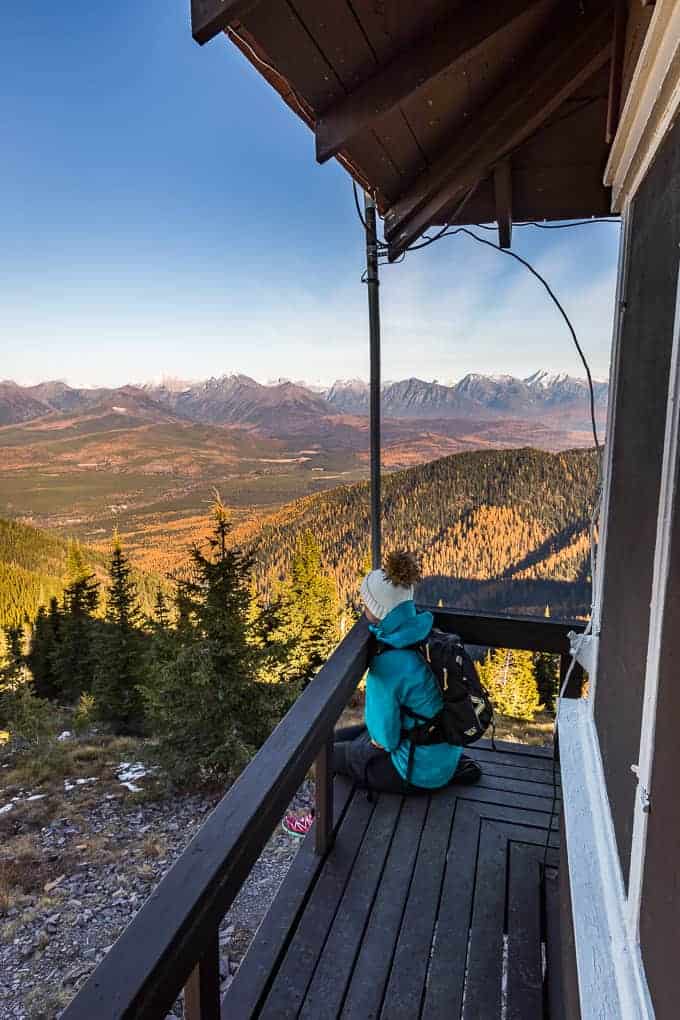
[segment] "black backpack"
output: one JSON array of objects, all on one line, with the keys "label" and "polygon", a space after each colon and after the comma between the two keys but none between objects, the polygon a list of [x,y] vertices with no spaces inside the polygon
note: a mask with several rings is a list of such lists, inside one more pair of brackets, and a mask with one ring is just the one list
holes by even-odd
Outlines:
[{"label": "black backpack", "polygon": [[431,720],[421,716],[402,705],[401,711],[416,721],[416,725],[403,733],[415,746],[442,743],[466,746],[479,740],[493,723],[493,709],[490,699],[479,678],[474,662],[466,651],[460,637],[434,628],[426,641],[411,647],[425,659],[437,681],[443,698],[443,709]]}]

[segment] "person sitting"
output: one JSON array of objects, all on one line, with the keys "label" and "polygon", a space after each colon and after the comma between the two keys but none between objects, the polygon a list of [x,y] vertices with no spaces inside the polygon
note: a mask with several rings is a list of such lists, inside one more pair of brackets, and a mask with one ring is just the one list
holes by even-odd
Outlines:
[{"label": "person sitting", "polygon": [[[464,754],[460,746],[450,744],[412,745],[407,732],[417,723],[408,713],[431,719],[441,710],[443,702],[438,682],[416,646],[427,639],[434,624],[431,612],[417,610],[414,601],[414,586],[422,577],[416,555],[401,550],[388,556],[383,567],[369,572],[361,584],[360,592],[369,628],[379,643],[379,651],[372,657],[366,678],[365,723],[335,730],[332,764],[334,773],[345,775],[372,791],[410,795],[427,793],[454,783],[474,783],[482,776],[479,766]],[[314,820],[311,812],[300,819],[288,815],[284,821],[284,828],[293,834],[304,835]]]},{"label": "person sitting", "polygon": [[334,772],[346,775],[375,791],[408,794],[428,792],[454,782],[475,783],[482,775],[478,765],[462,753],[462,747],[446,743],[412,746],[407,733],[417,722],[408,714],[431,719],[442,709],[442,695],[437,681],[424,658],[415,647],[426,640],[434,626],[431,612],[417,610],[413,598],[415,584],[422,578],[419,563],[414,553],[399,551],[387,556],[385,567],[370,572],[363,580],[360,591],[369,628],[379,642],[379,652],[372,657],[366,679],[365,724],[336,730],[333,751]]}]

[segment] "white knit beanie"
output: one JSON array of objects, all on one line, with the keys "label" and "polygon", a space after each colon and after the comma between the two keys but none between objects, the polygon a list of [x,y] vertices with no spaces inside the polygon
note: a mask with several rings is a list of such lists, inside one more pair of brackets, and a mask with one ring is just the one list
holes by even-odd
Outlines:
[{"label": "white knit beanie", "polygon": [[379,568],[370,572],[363,580],[360,589],[361,596],[365,605],[375,617],[381,620],[385,618],[391,610],[403,602],[413,599],[415,587],[396,584],[387,577],[383,569]]}]

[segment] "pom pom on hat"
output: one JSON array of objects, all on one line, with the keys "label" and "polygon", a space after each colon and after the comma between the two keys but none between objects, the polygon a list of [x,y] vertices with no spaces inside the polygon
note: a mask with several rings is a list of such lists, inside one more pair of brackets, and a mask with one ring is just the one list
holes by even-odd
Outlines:
[{"label": "pom pom on hat", "polygon": [[363,580],[360,591],[365,605],[374,616],[382,621],[391,610],[403,602],[413,599],[415,585],[421,578],[421,570],[416,555],[404,550],[391,553],[387,558],[384,567],[371,571]]}]

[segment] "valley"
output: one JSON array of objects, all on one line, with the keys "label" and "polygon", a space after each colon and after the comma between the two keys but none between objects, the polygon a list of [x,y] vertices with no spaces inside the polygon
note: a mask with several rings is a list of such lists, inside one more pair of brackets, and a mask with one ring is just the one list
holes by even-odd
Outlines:
[{"label": "valley", "polygon": [[[172,570],[200,530],[207,507],[216,490],[231,509],[234,522],[251,530],[279,506],[368,478],[367,386],[361,381],[337,382],[323,392],[284,380],[267,386],[236,374],[193,384],[171,384],[86,390],[55,382],[25,388],[10,382],[0,383],[0,515],[81,540],[104,551],[115,527],[122,533],[138,568]],[[383,386],[382,463],[386,473],[417,466],[444,456],[471,451],[530,447],[552,451],[591,446],[584,381],[538,373],[524,381],[505,377],[469,376],[454,387],[412,379]],[[606,410],[606,384],[597,384],[597,413],[602,427]]]}]

